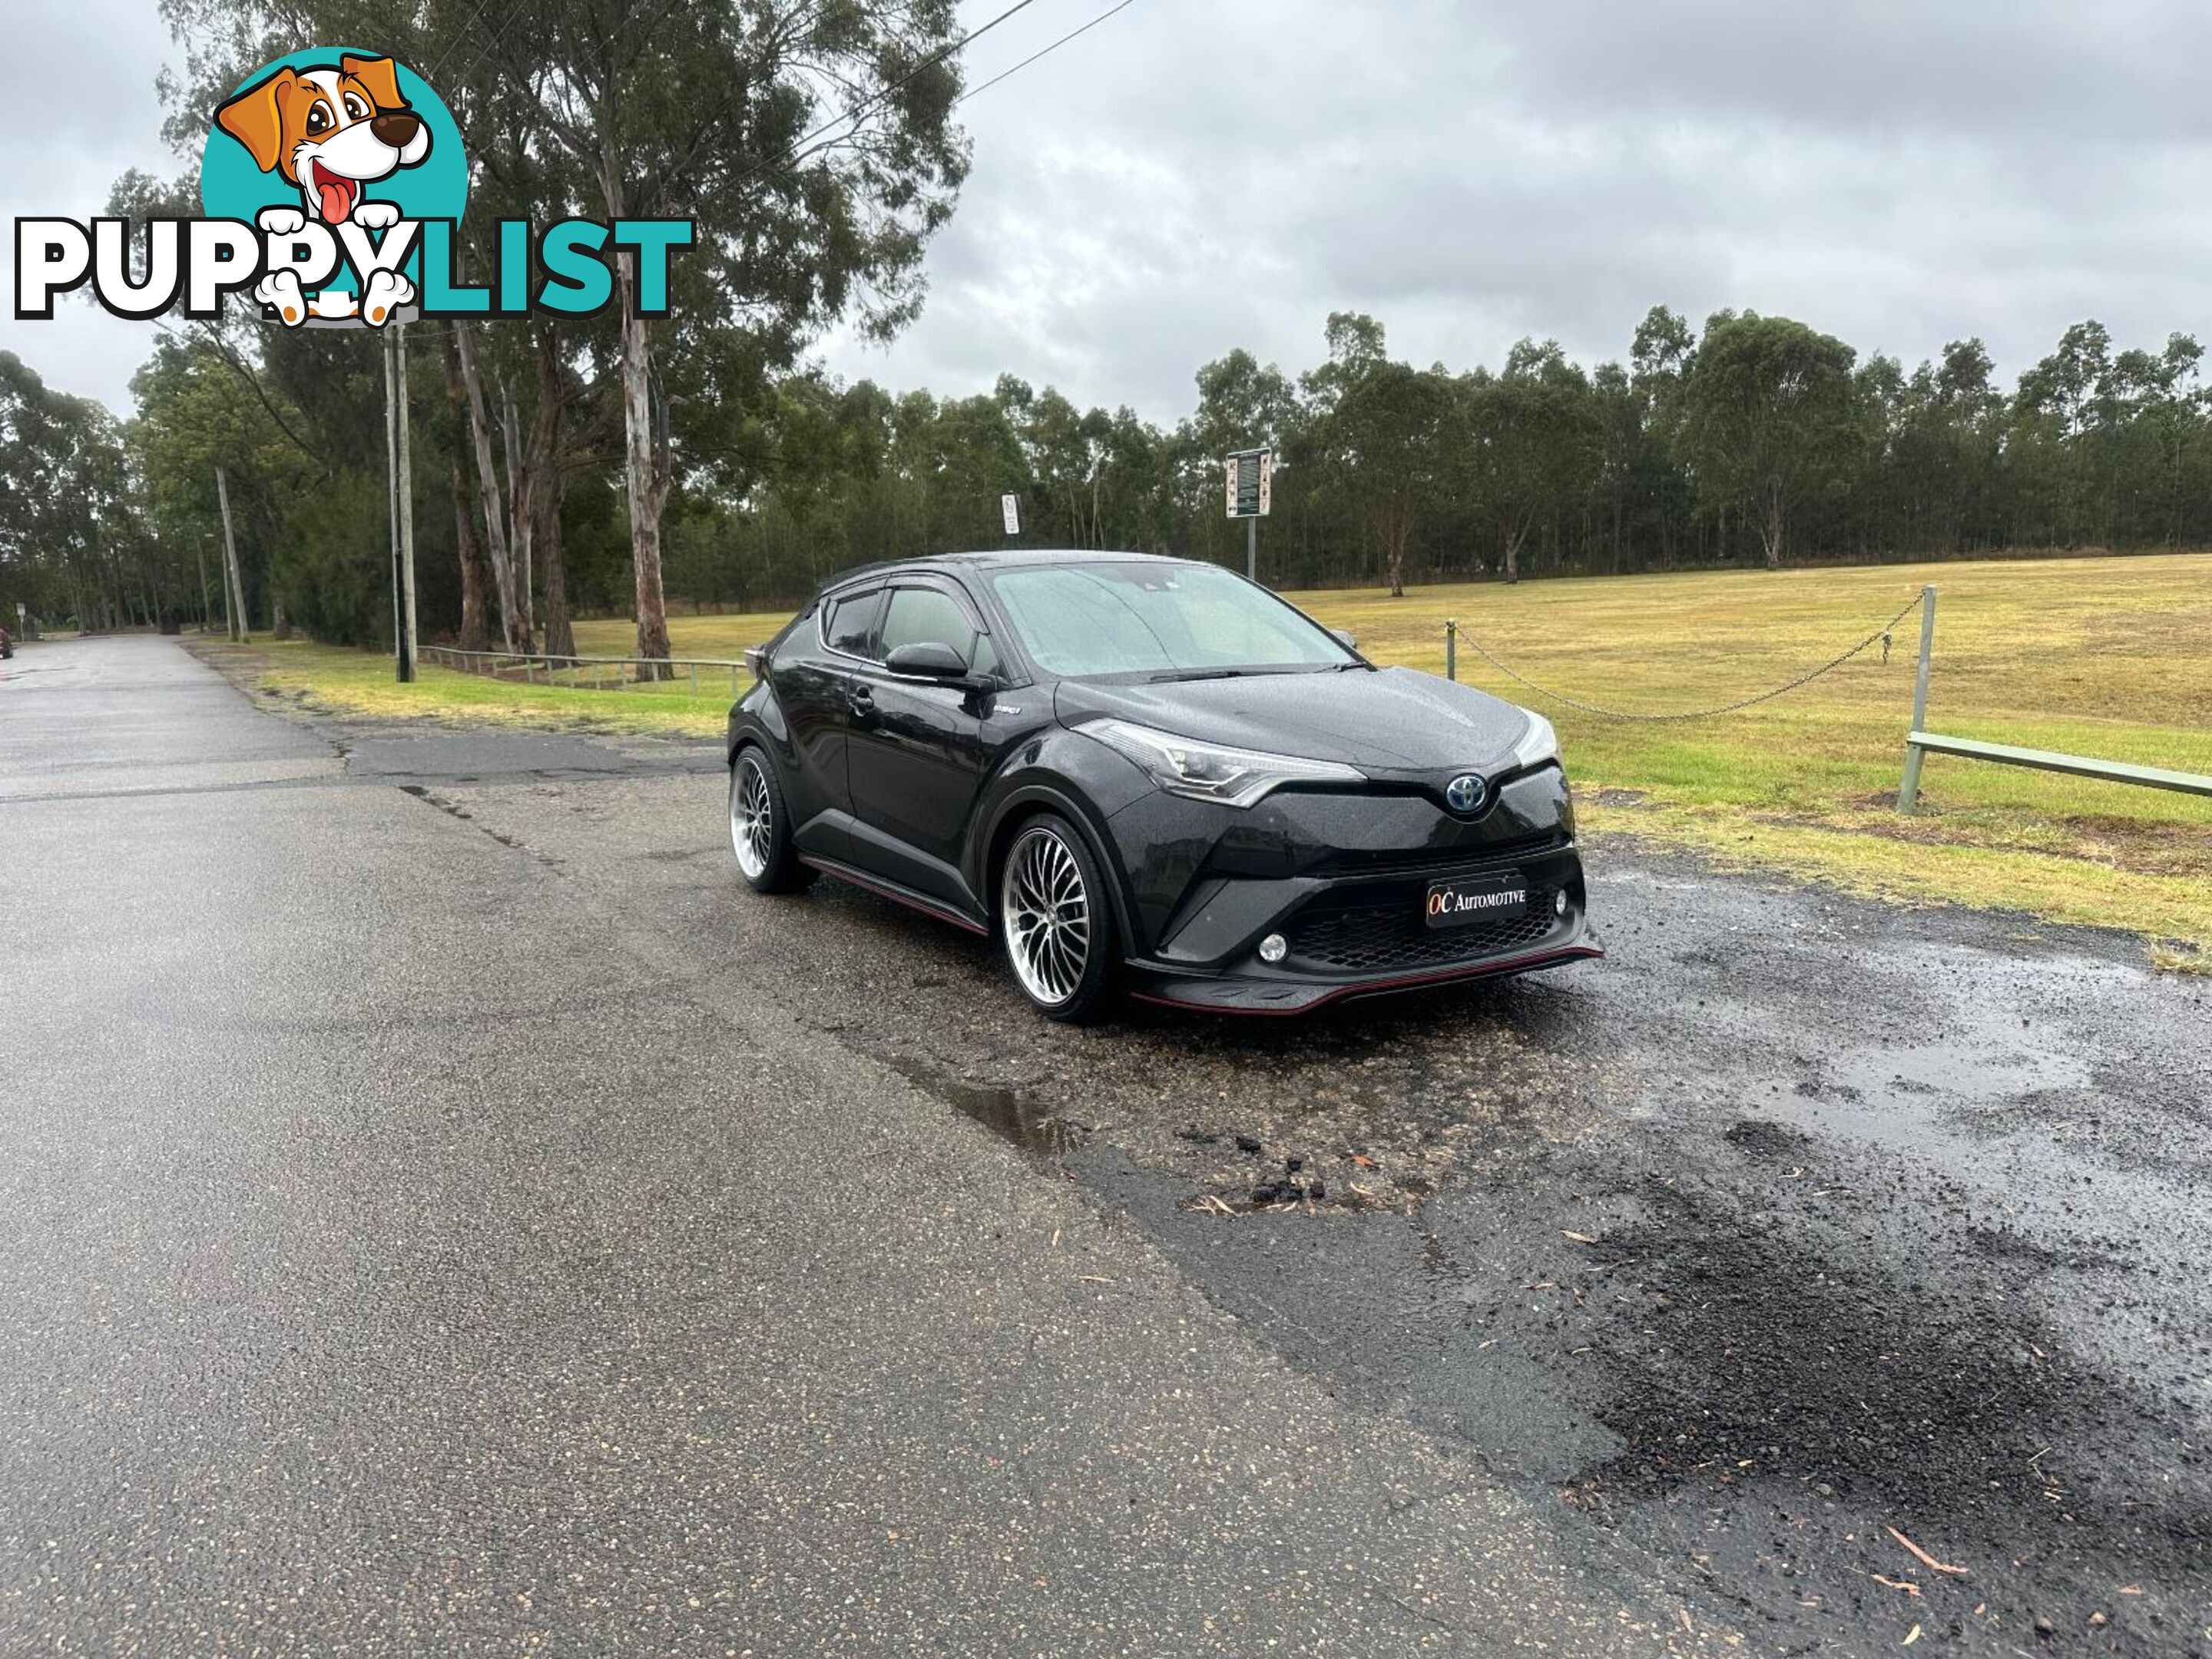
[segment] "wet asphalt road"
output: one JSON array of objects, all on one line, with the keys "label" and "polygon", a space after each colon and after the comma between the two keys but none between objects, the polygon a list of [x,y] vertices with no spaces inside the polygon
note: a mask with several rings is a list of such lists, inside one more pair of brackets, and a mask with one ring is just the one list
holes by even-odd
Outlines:
[{"label": "wet asphalt road", "polygon": [[598,880],[552,837],[443,810],[431,780],[597,836],[649,792],[709,842],[720,793],[696,747],[312,727],[262,713],[172,642],[143,636],[32,647],[0,683],[0,1654],[15,1655],[1576,1652],[1725,1645],[1627,1547],[1563,1540],[1563,1517],[1402,1417],[1349,1404],[1196,1290],[1136,1225],[944,1107],[816,1017],[711,863],[637,837]]},{"label": "wet asphalt road", "polygon": [[1725,876],[1618,842],[1593,848],[1594,906],[1612,958],[1549,976],[1244,1026],[1144,1010],[1080,1033],[1034,1021],[983,945],[827,882],[796,901],[755,900],[728,868],[718,754],[707,746],[269,718],[162,641],[119,640],[27,652],[0,700],[9,1086],[0,1096],[0,1650],[367,1650],[1089,1652],[1739,1650],[1997,1654],[2212,1652],[2212,1314],[2197,1243],[2212,1176],[2212,1002],[2204,982],[2150,975],[2134,942],[1964,912],[1910,912]]}]

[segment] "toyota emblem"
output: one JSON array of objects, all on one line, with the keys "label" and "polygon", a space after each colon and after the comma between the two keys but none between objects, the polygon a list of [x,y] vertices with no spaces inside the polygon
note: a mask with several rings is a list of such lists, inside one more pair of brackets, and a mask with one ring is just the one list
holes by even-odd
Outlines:
[{"label": "toyota emblem", "polygon": [[1486,787],[1483,779],[1474,775],[1463,775],[1450,781],[1444,791],[1447,804],[1455,813],[1471,815],[1481,809],[1486,797]]}]

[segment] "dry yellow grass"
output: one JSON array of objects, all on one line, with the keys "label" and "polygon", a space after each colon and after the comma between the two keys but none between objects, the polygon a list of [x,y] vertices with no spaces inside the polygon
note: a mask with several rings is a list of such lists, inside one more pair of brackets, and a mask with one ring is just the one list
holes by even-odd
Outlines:
[{"label": "dry yellow grass", "polygon": [[[2212,774],[2212,556],[2177,556],[1664,575],[1420,588],[1395,601],[1370,590],[1310,591],[1290,597],[1331,625],[1352,629],[1374,659],[1441,672],[1445,617],[1462,622],[1461,677],[1553,716],[1590,823],[1890,896],[2022,908],[2059,921],[2124,927],[2164,943],[2160,961],[2181,968],[2212,960],[2212,801],[1938,757],[1927,763],[1922,816],[1903,818],[1892,809],[1911,708],[1917,618],[1901,623],[1887,663],[1879,648],[1783,699],[1712,720],[1662,723],[1603,720],[1530,693],[1481,660],[1474,640],[1537,684],[1579,700],[1646,714],[1700,708],[1771,687],[1835,654],[1894,614],[1926,582],[1941,590],[1929,726],[1945,732]],[[525,720],[591,718],[599,724],[718,730],[725,701],[636,690],[616,696],[431,677],[412,695],[348,674],[345,694],[387,713],[404,705]],[[732,659],[782,625],[783,614],[672,617],[677,654]],[[578,624],[579,650],[617,655],[632,648],[632,624],[619,620]],[[289,683],[333,686],[297,647],[285,666]]]},{"label": "dry yellow grass", "polygon": [[1481,659],[1470,638],[1548,690],[1616,709],[1651,714],[1711,706],[1778,684],[1864,637],[1929,582],[1940,591],[1929,725],[1950,733],[2212,775],[2212,557],[2187,556],[1700,574],[1425,589],[1399,601],[1356,591],[1299,594],[1314,613],[1354,631],[1377,658],[1440,671],[1444,617],[1462,622],[1462,677],[1553,715],[1597,827],[1626,830],[1895,896],[2020,908],[2063,921],[2124,927],[2177,945],[2163,958],[2181,966],[2212,943],[2212,801],[1938,757],[1928,761],[1918,817],[1893,811],[1911,703],[1917,616],[1900,624],[1887,664],[1878,647],[1802,690],[1739,714],[1673,724],[1601,720],[1531,693]]}]

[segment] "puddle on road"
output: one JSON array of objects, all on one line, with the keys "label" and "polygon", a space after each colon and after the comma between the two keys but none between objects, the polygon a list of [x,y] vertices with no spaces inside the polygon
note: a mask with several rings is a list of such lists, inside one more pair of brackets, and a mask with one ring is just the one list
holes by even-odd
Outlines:
[{"label": "puddle on road", "polygon": [[1009,1142],[1035,1155],[1060,1156],[1076,1150],[1083,1140],[1083,1131],[1076,1125],[1029,1104],[1012,1091],[974,1085],[948,1078],[908,1058],[889,1057],[886,1062],[902,1077]]},{"label": "puddle on road", "polygon": [[2087,1087],[2092,1070],[2086,1059],[2051,1050],[1996,1052],[1971,1043],[1940,1042],[1915,1047],[1864,1050],[1842,1059],[1834,1065],[1835,1074],[1846,1085],[1869,1093],[1895,1091],[1920,1095],[1945,1094],[1973,1104],[2012,1100],[2047,1091]]}]

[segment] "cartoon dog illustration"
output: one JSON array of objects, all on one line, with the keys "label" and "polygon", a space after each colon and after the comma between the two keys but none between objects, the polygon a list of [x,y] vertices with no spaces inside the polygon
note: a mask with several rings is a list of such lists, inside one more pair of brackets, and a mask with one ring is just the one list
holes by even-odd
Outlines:
[{"label": "cartoon dog illustration", "polygon": [[[349,221],[369,229],[386,229],[401,216],[396,204],[364,200],[364,185],[422,162],[429,152],[432,135],[400,93],[392,59],[345,55],[336,67],[282,68],[218,107],[216,122],[246,148],[261,171],[273,172],[301,189],[307,213],[289,208],[267,209],[258,216],[262,229],[280,235],[296,232],[313,216],[333,227]],[[395,271],[373,273],[359,303],[371,323],[381,324],[395,307],[415,298],[413,283]],[[254,297],[275,307],[288,325],[304,321],[307,311],[295,273],[287,271],[264,277],[254,288]]]}]

